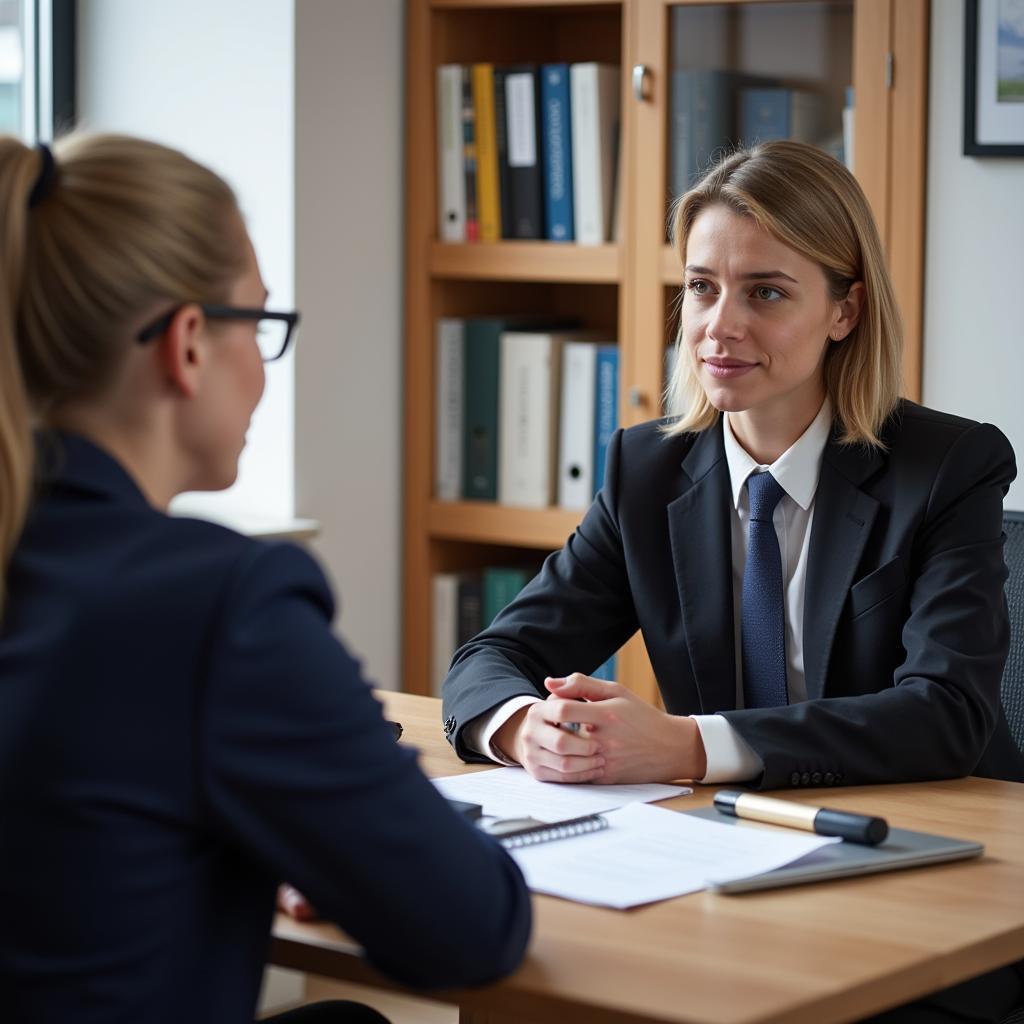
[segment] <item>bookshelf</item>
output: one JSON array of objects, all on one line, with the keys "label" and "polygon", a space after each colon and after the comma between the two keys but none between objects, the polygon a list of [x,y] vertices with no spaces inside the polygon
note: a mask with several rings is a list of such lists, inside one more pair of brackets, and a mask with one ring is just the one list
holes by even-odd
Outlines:
[{"label": "bookshelf", "polygon": [[[920,398],[928,25],[928,0],[721,0],[716,4],[663,0],[490,0],[407,0],[407,35],[403,610],[403,689],[415,693],[430,693],[432,575],[503,563],[529,566],[565,541],[583,514],[571,510],[511,508],[484,502],[435,500],[433,486],[435,324],[438,318],[512,314],[570,315],[618,340],[620,356],[620,423],[625,427],[661,415],[665,350],[674,335],[674,305],[682,275],[665,236],[671,169],[671,72],[711,53],[741,71],[814,79],[830,117],[836,117],[846,85],[854,86],[855,171],[871,202],[886,246],[906,329],[905,392]],[[619,187],[621,208],[617,241],[595,246],[538,241],[439,242],[437,203],[435,73],[443,63],[536,63],[598,61],[621,66]],[[656,703],[657,687],[639,636],[619,654],[619,679]]]}]

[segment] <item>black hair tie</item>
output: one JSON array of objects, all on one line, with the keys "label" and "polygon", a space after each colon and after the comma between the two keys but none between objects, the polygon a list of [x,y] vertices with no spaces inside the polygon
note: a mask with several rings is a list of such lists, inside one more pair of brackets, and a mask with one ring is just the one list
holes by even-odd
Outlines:
[{"label": "black hair tie", "polygon": [[28,200],[28,209],[33,208],[48,197],[52,191],[57,179],[57,168],[52,152],[46,144],[40,143],[36,147],[41,156],[42,164],[39,174],[34,184]]}]

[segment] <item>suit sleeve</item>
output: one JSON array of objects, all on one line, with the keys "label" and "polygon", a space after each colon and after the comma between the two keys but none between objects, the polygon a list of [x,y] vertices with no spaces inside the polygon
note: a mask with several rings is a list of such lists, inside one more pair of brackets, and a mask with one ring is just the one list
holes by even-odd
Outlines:
[{"label": "suit sleeve", "polygon": [[424,987],[461,986],[488,982],[513,970],[524,954],[530,927],[530,900],[518,868],[499,845],[457,816],[418,769],[414,752],[396,743],[357,664],[329,630],[332,601],[321,572],[304,552],[289,545],[264,546],[239,570],[225,599],[225,612],[204,695],[202,714],[204,761],[202,775],[209,811],[217,829],[282,879],[297,885],[324,917],[332,919],[361,944],[373,965],[404,983]]},{"label": "suit sleeve", "polygon": [[974,772],[1000,719],[1000,682],[1009,644],[1009,626],[1003,587],[1007,574],[1002,551],[1002,499],[1016,473],[1012,448],[998,429],[983,423],[967,430],[951,445],[936,474],[914,539],[909,614],[901,631],[905,658],[888,684],[879,680],[880,692],[810,701],[786,707],[725,712],[725,717],[762,758],[765,772],[753,784],[765,789],[796,784],[802,772],[833,771],[845,785],[960,777]]},{"label": "suit sleeve", "polygon": [[543,677],[592,672],[620,648],[638,628],[621,537],[615,514],[622,431],[618,430],[609,445],[605,485],[564,547],[547,558],[540,572],[483,632],[457,651],[442,690],[446,734],[459,756],[468,761],[490,760],[466,746],[462,733],[467,723],[519,695],[547,697]]}]

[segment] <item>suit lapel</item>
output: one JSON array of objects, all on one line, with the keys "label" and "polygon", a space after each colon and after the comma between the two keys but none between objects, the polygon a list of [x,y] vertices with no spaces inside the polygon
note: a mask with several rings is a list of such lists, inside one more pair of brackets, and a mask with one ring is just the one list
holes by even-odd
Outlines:
[{"label": "suit lapel", "polygon": [[692,484],[683,494],[668,506],[669,527],[675,575],[690,658],[701,702],[702,712],[706,714],[735,708],[735,655],[729,477],[722,439],[721,423],[717,427],[700,433],[681,466]]},{"label": "suit lapel", "polygon": [[805,591],[804,632],[805,675],[808,700],[818,699],[823,696],[828,663],[839,619],[878,509],[878,502],[858,486],[881,467],[884,457],[875,449],[862,446],[839,446],[833,438],[826,447],[816,494]]}]

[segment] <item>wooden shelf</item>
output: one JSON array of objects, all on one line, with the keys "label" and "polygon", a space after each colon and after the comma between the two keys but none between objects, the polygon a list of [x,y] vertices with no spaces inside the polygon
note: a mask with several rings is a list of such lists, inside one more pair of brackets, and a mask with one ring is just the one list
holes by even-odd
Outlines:
[{"label": "wooden shelf", "polygon": [[474,10],[489,6],[505,8],[558,7],[593,7],[597,5],[612,5],[622,0],[553,0],[504,0],[481,3],[481,0],[429,0],[429,6],[434,9],[465,9]]},{"label": "wooden shelf", "polygon": [[525,281],[582,283],[618,283],[620,279],[620,248],[615,244],[593,246],[537,241],[506,241],[495,243],[445,243],[431,242],[429,254],[429,270],[434,278],[478,280]]},{"label": "wooden shelf", "polygon": [[678,255],[673,247],[667,245],[662,248],[661,259],[661,277],[664,284],[682,286],[683,276]]},{"label": "wooden shelf", "polygon": [[522,547],[548,551],[560,548],[575,529],[585,510],[568,510],[556,507],[539,509],[504,506],[482,502],[452,502],[430,501],[427,513],[427,529],[431,538]]}]

